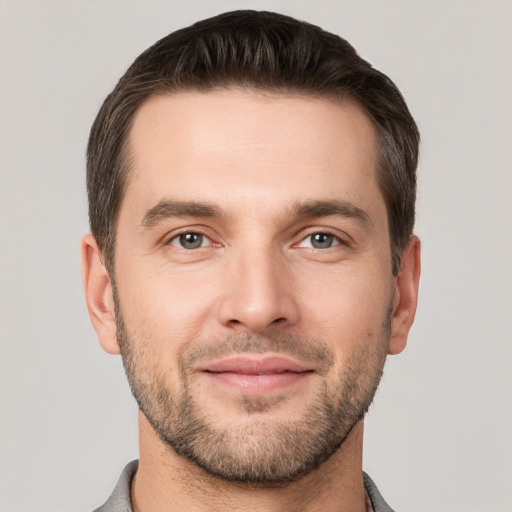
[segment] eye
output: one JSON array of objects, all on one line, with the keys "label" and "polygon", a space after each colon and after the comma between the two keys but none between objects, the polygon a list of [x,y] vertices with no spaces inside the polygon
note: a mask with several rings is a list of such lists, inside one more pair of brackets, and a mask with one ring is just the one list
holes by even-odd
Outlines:
[{"label": "eye", "polygon": [[314,233],[308,236],[304,239],[297,245],[300,247],[308,247],[316,249],[327,249],[334,246],[338,245],[341,243],[339,238],[329,233],[321,232],[317,232],[319,233]]},{"label": "eye", "polygon": [[204,235],[200,233],[194,232],[187,232],[176,236],[171,239],[169,244],[177,248],[191,250],[200,248],[210,244],[210,240]]}]

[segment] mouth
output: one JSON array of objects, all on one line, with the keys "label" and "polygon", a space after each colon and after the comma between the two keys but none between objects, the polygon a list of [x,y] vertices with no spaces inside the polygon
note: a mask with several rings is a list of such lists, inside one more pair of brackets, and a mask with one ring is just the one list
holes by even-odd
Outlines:
[{"label": "mouth", "polygon": [[303,365],[292,359],[281,356],[256,354],[253,356],[249,355],[232,357],[210,362],[200,367],[199,371],[205,376],[220,385],[231,387],[247,393],[267,393],[295,385],[305,380],[315,373],[313,369]]}]

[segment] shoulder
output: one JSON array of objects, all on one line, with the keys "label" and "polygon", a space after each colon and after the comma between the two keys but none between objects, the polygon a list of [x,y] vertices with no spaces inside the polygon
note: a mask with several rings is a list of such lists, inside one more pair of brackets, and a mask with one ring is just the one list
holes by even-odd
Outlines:
[{"label": "shoulder", "polygon": [[382,496],[379,491],[376,485],[370,477],[365,473],[363,473],[363,479],[365,488],[373,506],[374,512],[394,512],[392,508],[387,504]]},{"label": "shoulder", "polygon": [[106,502],[100,507],[93,512],[132,512],[130,495],[131,483],[138,467],[138,460],[133,460],[124,469],[112,493]]}]

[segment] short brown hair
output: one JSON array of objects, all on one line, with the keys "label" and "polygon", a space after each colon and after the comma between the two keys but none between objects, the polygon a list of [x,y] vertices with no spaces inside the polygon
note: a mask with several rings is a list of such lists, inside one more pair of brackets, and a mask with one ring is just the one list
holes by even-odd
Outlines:
[{"label": "short brown hair", "polygon": [[377,178],[388,212],[393,275],[399,273],[401,256],[414,227],[419,131],[400,92],[391,80],[360,57],[347,41],[316,26],[276,13],[252,11],[234,11],[201,21],[166,36],[141,54],[128,69],[104,102],[92,126],[87,153],[87,184],[91,230],[104,254],[106,266],[113,273],[117,217],[128,180],[126,160],[128,134],[136,111],[150,97],[158,93],[194,90],[204,91],[235,86],[267,91],[286,92],[336,99],[349,98],[356,101],[372,120],[378,137],[379,151]]}]

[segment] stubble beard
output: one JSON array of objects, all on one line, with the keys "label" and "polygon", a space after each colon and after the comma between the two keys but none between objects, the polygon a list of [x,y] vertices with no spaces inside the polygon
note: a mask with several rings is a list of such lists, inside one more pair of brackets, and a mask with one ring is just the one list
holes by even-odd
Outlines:
[{"label": "stubble beard", "polygon": [[[360,344],[360,348],[340,371],[334,382],[328,383],[325,377],[333,365],[334,355],[328,347],[316,340],[308,340],[277,332],[264,337],[245,334],[228,336],[224,339],[195,344],[196,348],[183,354],[179,362],[180,390],[170,389],[166,375],[169,369],[159,368],[158,363],[150,357],[151,340],[147,336],[142,340],[128,334],[117,299],[116,312],[117,333],[124,367],[133,394],[141,410],[164,443],[178,454],[192,462],[212,476],[229,482],[268,487],[281,486],[298,480],[317,468],[337,451],[353,428],[365,415],[373,399],[382,375],[390,329],[391,312],[388,310],[379,335]],[[235,353],[262,353],[269,351],[302,357],[317,362],[322,383],[314,397],[310,397],[308,408],[300,419],[289,421],[276,421],[264,413],[276,405],[281,397],[243,396],[238,407],[251,419],[239,425],[216,427],[192,392],[190,367],[194,361],[203,356],[215,357]]]}]

